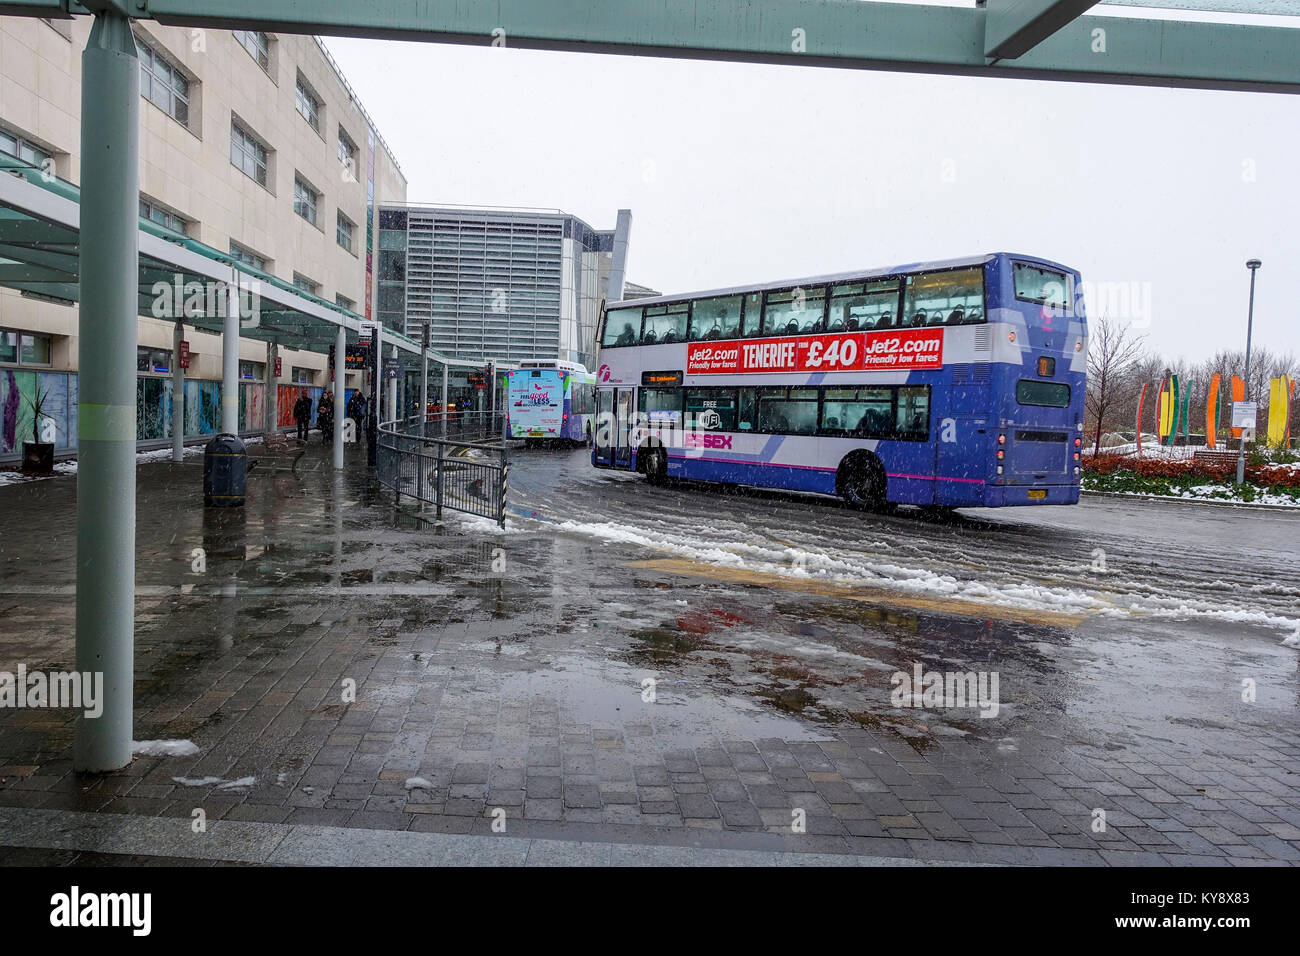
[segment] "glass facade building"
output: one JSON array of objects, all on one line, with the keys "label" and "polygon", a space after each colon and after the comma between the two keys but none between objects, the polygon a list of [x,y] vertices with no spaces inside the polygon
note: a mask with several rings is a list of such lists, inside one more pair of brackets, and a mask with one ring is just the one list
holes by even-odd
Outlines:
[{"label": "glass facade building", "polygon": [[563,359],[594,367],[599,311],[607,286],[615,232],[596,230],[576,217],[557,211],[390,205],[379,210],[378,319],[418,340],[424,323],[430,322],[430,346],[445,354],[470,360],[495,360],[512,363],[530,359]]}]

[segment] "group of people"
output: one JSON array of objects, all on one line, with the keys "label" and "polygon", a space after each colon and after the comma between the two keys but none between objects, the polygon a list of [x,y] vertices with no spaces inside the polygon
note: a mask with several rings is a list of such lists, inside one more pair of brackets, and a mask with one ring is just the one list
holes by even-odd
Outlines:
[{"label": "group of people", "polygon": [[[333,443],[335,412],[332,389],[325,389],[322,393],[317,409],[316,425],[321,431],[324,444],[329,445]],[[297,439],[305,442],[308,437],[312,405],[310,394],[305,391],[300,394],[293,408],[293,416],[297,426]],[[353,420],[358,433],[364,433],[364,423],[368,408],[368,398],[361,390],[355,390],[347,402],[346,415]]]}]

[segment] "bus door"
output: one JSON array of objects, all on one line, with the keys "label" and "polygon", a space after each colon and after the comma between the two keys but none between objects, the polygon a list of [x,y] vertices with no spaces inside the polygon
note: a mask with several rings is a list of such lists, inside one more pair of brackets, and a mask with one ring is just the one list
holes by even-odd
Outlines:
[{"label": "bus door", "polygon": [[613,441],[614,427],[613,429],[614,388],[598,388],[596,392],[596,409],[594,435],[594,465],[610,467],[614,464]]},{"label": "bus door", "polygon": [[633,388],[617,388],[615,400],[615,418],[613,440],[613,463],[615,467],[631,469],[632,463],[633,448],[630,438],[630,431],[634,420],[635,392]]},{"label": "bus door", "polygon": [[988,435],[993,430],[988,427],[986,417],[951,415],[936,419],[935,446],[935,475],[933,504],[940,506],[968,506],[983,503],[984,487],[990,468]]}]

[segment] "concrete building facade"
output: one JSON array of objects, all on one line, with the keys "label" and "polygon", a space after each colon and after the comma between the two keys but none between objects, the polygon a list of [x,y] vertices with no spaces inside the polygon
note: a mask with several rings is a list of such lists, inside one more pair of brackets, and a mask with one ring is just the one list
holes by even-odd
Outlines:
[{"label": "concrete building facade", "polygon": [[[141,73],[140,214],[146,218],[363,316],[374,307],[379,279],[373,267],[378,205],[405,201],[406,179],[391,152],[323,44],[314,37],[228,30],[171,28],[137,20],[135,26]],[[0,158],[21,160],[76,185],[80,180],[81,57],[91,28],[91,17],[63,21],[0,16]],[[78,349],[78,306],[0,288],[0,393],[0,408],[11,404],[8,392],[38,381],[65,390],[61,400],[74,408]],[[318,390],[329,383],[326,355],[280,348],[281,374],[276,379],[264,343],[245,339],[240,346],[242,430],[255,431],[274,423],[257,420],[268,387]],[[138,319],[140,402],[149,407],[138,421],[142,439],[168,437],[174,322],[145,316]],[[188,329],[190,386],[220,383],[220,338]],[[0,457],[16,453],[21,410],[0,423]],[[75,429],[65,417],[60,445],[75,444]],[[194,425],[207,432],[202,394]],[[278,402],[281,424],[288,406],[282,394]],[[191,431],[191,409],[186,409],[186,433]]]},{"label": "concrete building facade", "polygon": [[432,348],[460,358],[511,364],[533,359],[562,359],[593,366],[600,309],[608,287],[615,231],[599,230],[560,210],[391,204],[380,207],[378,317],[418,340],[424,323],[429,322]]}]

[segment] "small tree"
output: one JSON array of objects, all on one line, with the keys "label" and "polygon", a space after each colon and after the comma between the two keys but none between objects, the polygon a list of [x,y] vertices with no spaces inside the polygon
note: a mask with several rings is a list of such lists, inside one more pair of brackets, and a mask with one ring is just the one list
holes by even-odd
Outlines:
[{"label": "small tree", "polygon": [[46,417],[45,410],[49,395],[48,391],[42,387],[38,380],[34,387],[32,397],[22,396],[32,409],[33,414],[32,429],[32,443],[40,443],[40,426],[42,418]]},{"label": "small tree", "polygon": [[1089,345],[1085,409],[1094,426],[1094,455],[1098,452],[1104,426],[1118,406],[1126,404],[1129,392],[1136,384],[1136,369],[1145,356],[1145,337],[1134,333],[1131,326],[1111,318],[1100,318],[1092,327]]}]

